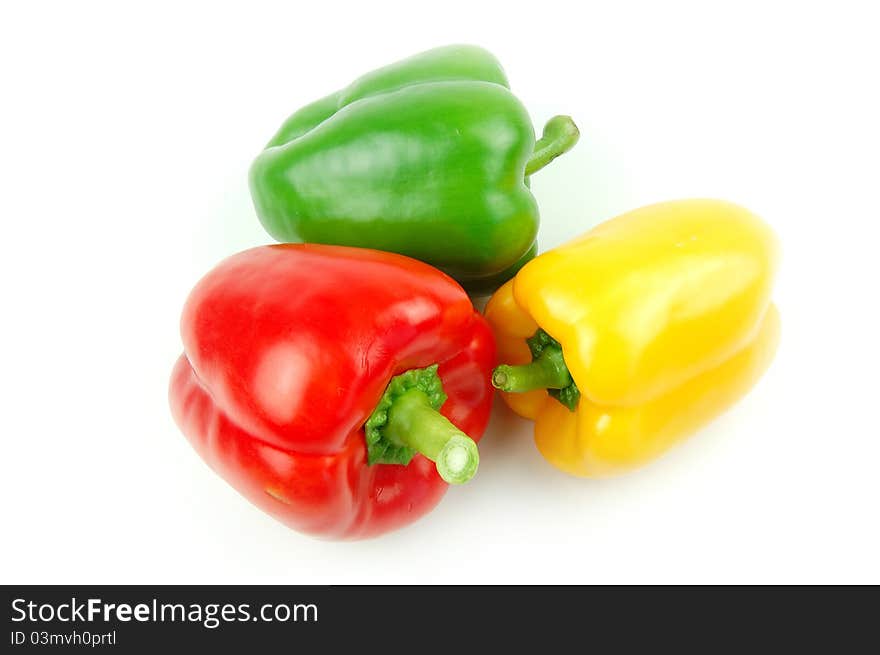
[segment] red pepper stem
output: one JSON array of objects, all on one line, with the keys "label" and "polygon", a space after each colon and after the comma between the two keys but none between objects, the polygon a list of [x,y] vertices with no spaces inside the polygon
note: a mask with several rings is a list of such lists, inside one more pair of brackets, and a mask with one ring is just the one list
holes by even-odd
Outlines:
[{"label": "red pepper stem", "polygon": [[572,384],[572,379],[564,360],[561,349],[557,348],[545,348],[538,358],[525,365],[501,365],[495,368],[493,372],[492,384],[499,390],[507,392],[525,392],[537,389],[562,389]]},{"label": "red pepper stem", "polygon": [[559,115],[552,118],[545,124],[542,136],[536,143],[532,154],[526,164],[525,175],[530,176],[551,162],[555,158],[571,149],[579,139],[579,129],[570,116]]},{"label": "red pepper stem", "polygon": [[434,462],[441,477],[450,484],[462,484],[471,479],[477,470],[479,462],[478,450],[474,441],[455,426],[431,406],[428,396],[420,390],[413,388],[396,398],[388,412],[388,419],[383,431],[390,440],[414,449]]}]

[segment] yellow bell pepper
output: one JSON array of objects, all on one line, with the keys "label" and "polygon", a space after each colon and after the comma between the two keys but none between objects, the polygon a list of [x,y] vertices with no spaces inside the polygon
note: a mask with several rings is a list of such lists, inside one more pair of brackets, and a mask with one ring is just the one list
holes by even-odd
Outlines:
[{"label": "yellow bell pepper", "polygon": [[536,422],[534,441],[546,460],[570,474],[587,477],[608,477],[647,463],[720,414],[747,392],[771,363],[779,338],[779,316],[770,299],[778,256],[776,240],[770,229],[756,216],[735,204],[715,200],[681,200],[646,206],[607,221],[572,242],[536,257],[490,299],[485,314],[496,336],[501,365],[494,370],[493,382],[513,411]]}]

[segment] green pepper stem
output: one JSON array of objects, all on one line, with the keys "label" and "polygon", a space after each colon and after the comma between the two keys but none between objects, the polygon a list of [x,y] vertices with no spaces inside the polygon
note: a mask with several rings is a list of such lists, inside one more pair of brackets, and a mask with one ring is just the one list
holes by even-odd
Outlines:
[{"label": "green pepper stem", "polygon": [[507,392],[525,392],[537,389],[562,389],[572,384],[572,378],[565,363],[561,348],[548,348],[544,349],[538,357],[530,363],[525,365],[500,365],[493,370],[492,385],[498,389]]},{"label": "green pepper stem", "polygon": [[474,441],[433,408],[427,395],[419,389],[410,389],[394,400],[393,404],[388,411],[388,420],[383,431],[388,438],[397,443],[414,449],[434,462],[441,477],[449,484],[462,484],[471,479],[477,470],[479,462],[478,450]]},{"label": "green pepper stem", "polygon": [[525,175],[529,176],[538,171],[560,155],[571,149],[579,139],[579,129],[570,116],[559,115],[552,118],[545,124],[542,136],[536,143],[532,154],[526,163]]}]

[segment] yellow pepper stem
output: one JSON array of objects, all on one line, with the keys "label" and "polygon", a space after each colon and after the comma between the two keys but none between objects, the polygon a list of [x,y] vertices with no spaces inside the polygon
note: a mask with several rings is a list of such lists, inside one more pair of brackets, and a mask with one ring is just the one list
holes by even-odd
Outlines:
[{"label": "yellow pepper stem", "polygon": [[561,349],[548,347],[543,350],[539,356],[530,363],[525,365],[500,365],[493,370],[492,385],[502,391],[520,393],[540,389],[562,389],[572,385],[572,378],[564,361]]},{"label": "yellow pepper stem", "polygon": [[557,400],[571,411],[576,411],[580,397],[580,392],[571,375],[565,362],[561,345],[540,327],[534,335],[525,340],[534,359],[528,365],[499,365],[493,372],[493,386],[505,392],[521,393],[541,389],[546,390],[549,396]]}]

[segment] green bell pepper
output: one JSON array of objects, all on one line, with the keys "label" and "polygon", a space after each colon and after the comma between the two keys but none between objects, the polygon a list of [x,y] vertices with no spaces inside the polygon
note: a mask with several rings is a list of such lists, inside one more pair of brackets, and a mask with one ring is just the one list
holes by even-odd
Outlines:
[{"label": "green bell pepper", "polygon": [[431,263],[449,273],[471,291],[491,291],[516,273],[535,253],[539,215],[536,202],[528,187],[528,176],[573,146],[580,134],[569,116],[551,118],[537,143],[527,111],[510,90],[502,67],[489,52],[474,46],[451,46],[431,50],[365,75],[346,88],[306,106],[288,118],[250,168],[250,187],[257,213],[266,230],[277,240],[358,246],[400,253]]}]

